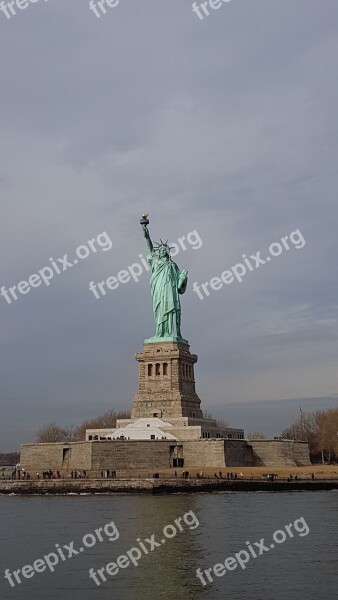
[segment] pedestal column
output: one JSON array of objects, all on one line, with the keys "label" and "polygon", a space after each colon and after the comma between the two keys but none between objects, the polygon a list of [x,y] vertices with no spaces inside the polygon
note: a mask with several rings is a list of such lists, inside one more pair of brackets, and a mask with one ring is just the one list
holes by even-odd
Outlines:
[{"label": "pedestal column", "polygon": [[200,400],[195,390],[194,366],[198,359],[197,354],[190,354],[189,343],[175,342],[153,342],[144,344],[143,352],[136,354],[135,358],[139,364],[139,380],[138,391],[134,398],[132,412],[132,418],[150,417],[169,418],[184,417],[203,418],[202,412],[200,408]]}]

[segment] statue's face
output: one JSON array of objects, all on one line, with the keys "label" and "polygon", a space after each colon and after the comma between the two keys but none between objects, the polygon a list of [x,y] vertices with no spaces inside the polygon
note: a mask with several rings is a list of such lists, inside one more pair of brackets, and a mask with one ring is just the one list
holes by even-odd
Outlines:
[{"label": "statue's face", "polygon": [[165,246],[161,246],[159,249],[159,256],[162,260],[164,258],[168,259],[169,258],[169,254],[166,247]]}]

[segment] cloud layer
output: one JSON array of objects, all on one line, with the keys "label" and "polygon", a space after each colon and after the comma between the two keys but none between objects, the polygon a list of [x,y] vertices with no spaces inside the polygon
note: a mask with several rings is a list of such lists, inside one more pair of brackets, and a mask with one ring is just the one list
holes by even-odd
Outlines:
[{"label": "cloud layer", "polygon": [[[87,287],[91,280],[99,282],[127,267],[146,251],[139,224],[140,214],[148,210],[152,237],[174,240],[196,228],[204,243],[199,250],[188,249],[177,257],[178,266],[189,270],[189,288],[182,300],[183,333],[200,359],[196,370],[197,388],[205,407],[214,406],[227,418],[226,404],[284,398],[333,396],[337,391],[337,141],[337,115],[338,7],[335,1],[293,0],[230,2],[202,22],[192,13],[190,1],[127,0],[98,20],[83,0],[53,0],[34,4],[9,21],[0,13],[1,74],[2,96],[0,155],[0,183],[2,216],[1,251],[1,285],[13,286],[58,257],[106,230],[114,243],[110,252],[96,253],[55,280],[50,287],[42,286],[9,305],[0,297],[1,339],[0,393],[3,431],[0,450],[12,450],[18,443],[31,440],[38,425],[53,419],[68,425],[112,408],[129,408],[137,383],[137,365],[132,356],[153,333],[147,274],[137,284],[131,281],[97,301]],[[299,227],[307,243],[303,249],[286,252],[257,271],[200,301],[191,284],[209,281],[248,255],[262,250]]]}]

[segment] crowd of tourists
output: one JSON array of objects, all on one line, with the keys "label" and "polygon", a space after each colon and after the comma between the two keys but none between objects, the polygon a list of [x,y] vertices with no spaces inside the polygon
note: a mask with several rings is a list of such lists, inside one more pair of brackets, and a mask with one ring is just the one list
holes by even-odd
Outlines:
[{"label": "crowd of tourists", "polygon": [[101,478],[107,478],[116,479],[116,471],[114,470],[102,470],[101,473]]}]

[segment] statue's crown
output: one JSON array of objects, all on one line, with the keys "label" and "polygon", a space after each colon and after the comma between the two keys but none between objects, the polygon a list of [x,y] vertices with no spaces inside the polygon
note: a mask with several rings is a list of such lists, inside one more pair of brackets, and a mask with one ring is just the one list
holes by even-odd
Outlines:
[{"label": "statue's crown", "polygon": [[165,242],[163,242],[160,238],[160,243],[155,243],[155,248],[154,248],[157,253],[161,248],[165,248],[167,251],[169,255],[170,253],[171,248],[170,245],[168,244],[168,240]]}]

